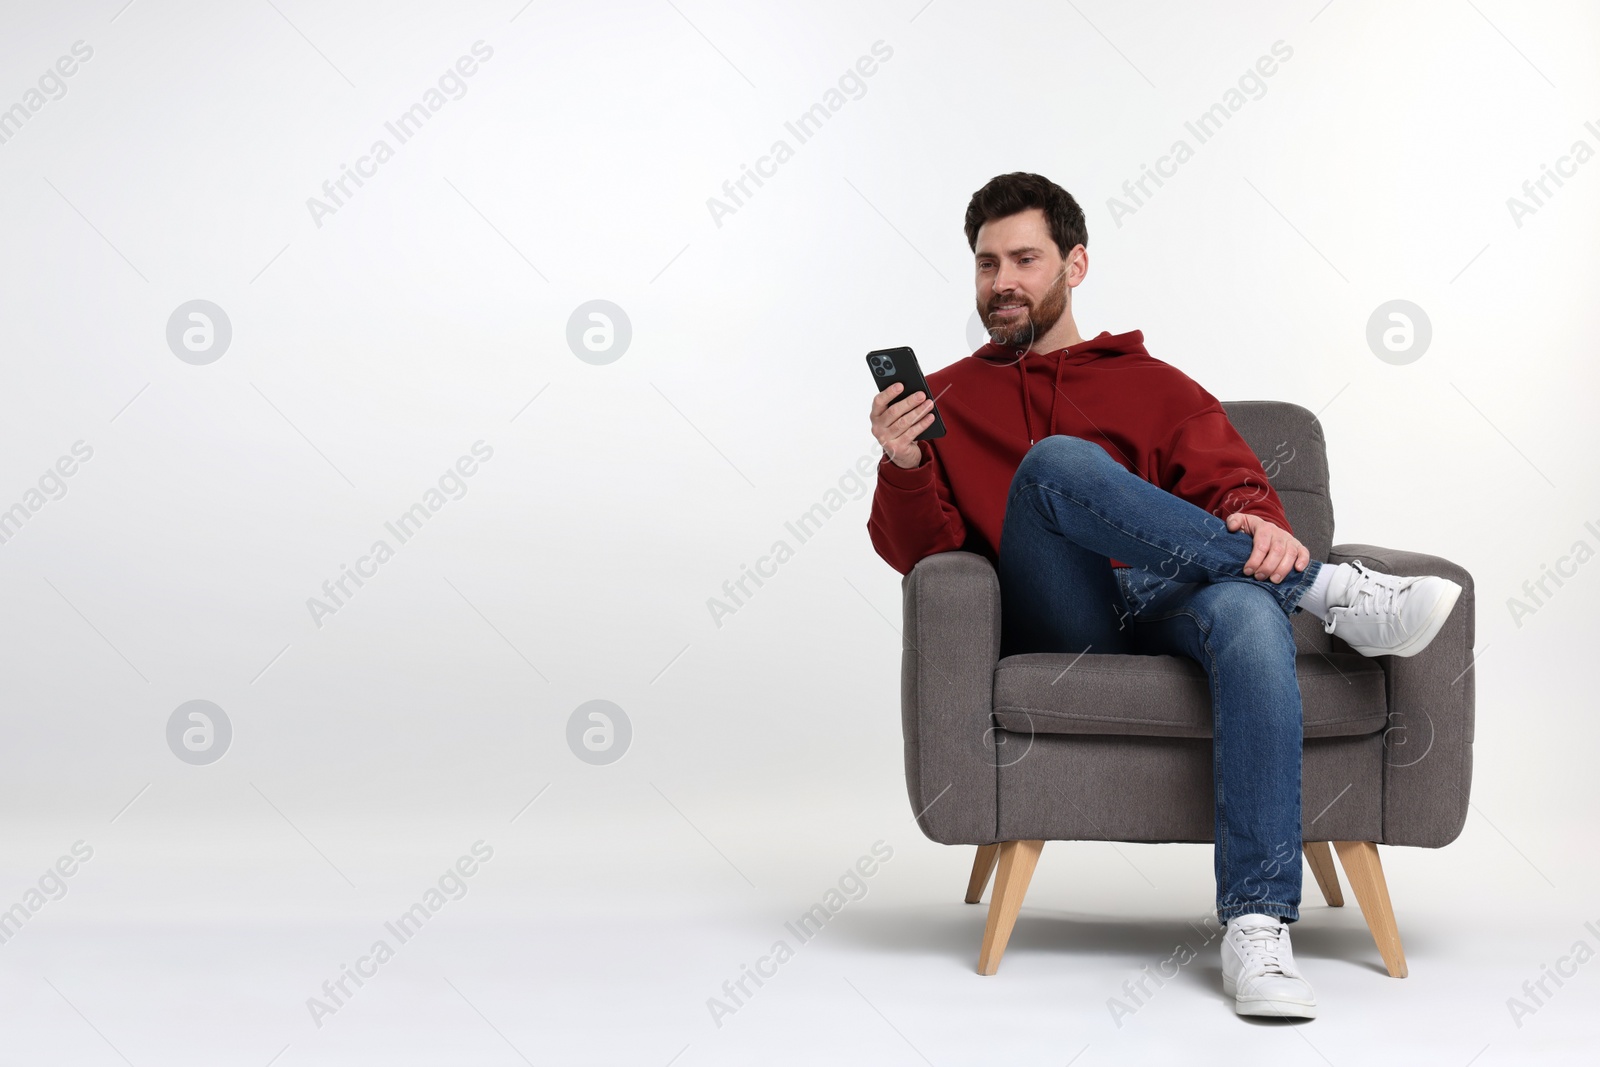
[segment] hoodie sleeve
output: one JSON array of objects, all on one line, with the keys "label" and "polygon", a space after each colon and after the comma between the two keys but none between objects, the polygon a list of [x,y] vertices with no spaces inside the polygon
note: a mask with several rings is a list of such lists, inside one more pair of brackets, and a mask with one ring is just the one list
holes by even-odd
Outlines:
[{"label": "hoodie sleeve", "polygon": [[920,560],[930,555],[961,548],[966,539],[966,524],[952,501],[948,484],[936,452],[927,441],[919,441],[923,462],[915,468],[905,469],[896,465],[885,455],[878,465],[876,486],[868,522],[868,530],[873,546],[880,556],[901,574],[908,574]]},{"label": "hoodie sleeve", "polygon": [[1220,405],[1212,397],[1207,407],[1181,421],[1156,457],[1159,468],[1159,483],[1163,488],[1222,519],[1237,512],[1257,515],[1293,534],[1281,502],[1258,459],[1228,419]]}]

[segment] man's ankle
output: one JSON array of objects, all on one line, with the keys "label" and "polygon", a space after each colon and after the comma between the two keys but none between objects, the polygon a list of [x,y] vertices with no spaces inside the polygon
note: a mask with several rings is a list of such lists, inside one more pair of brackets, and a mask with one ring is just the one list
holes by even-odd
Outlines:
[{"label": "man's ankle", "polygon": [[1345,564],[1322,563],[1310,586],[1297,603],[1297,607],[1325,621],[1331,607],[1338,603],[1338,598],[1347,584],[1347,576],[1344,572],[1350,568]]}]

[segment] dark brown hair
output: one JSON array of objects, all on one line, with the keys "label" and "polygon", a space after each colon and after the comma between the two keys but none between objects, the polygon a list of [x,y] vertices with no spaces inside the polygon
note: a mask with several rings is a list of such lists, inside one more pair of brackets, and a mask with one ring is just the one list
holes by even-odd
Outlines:
[{"label": "dark brown hair", "polygon": [[1014,172],[995,177],[973,194],[965,214],[965,233],[971,249],[975,251],[976,237],[981,226],[988,221],[1007,217],[1031,208],[1043,209],[1053,239],[1064,259],[1075,246],[1087,244],[1086,221],[1080,206],[1067,191],[1041,175],[1024,172]]}]

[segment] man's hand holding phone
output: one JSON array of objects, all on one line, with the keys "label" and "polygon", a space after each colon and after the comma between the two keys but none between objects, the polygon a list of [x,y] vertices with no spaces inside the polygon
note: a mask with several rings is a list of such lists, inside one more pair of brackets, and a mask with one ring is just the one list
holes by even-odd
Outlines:
[{"label": "man's hand holding phone", "polygon": [[895,400],[906,388],[902,382],[894,382],[875,396],[871,409],[871,424],[873,435],[893,463],[906,470],[921,465],[922,457],[916,437],[932,425],[935,417],[933,400],[920,390],[902,399]]}]

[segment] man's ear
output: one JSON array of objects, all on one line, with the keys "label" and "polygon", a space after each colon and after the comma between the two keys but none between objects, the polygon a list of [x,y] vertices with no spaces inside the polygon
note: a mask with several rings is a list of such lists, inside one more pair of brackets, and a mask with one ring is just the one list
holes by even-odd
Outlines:
[{"label": "man's ear", "polygon": [[1074,247],[1068,255],[1066,264],[1067,272],[1067,280],[1069,287],[1075,287],[1083,282],[1088,268],[1088,259],[1086,247],[1080,244]]}]

